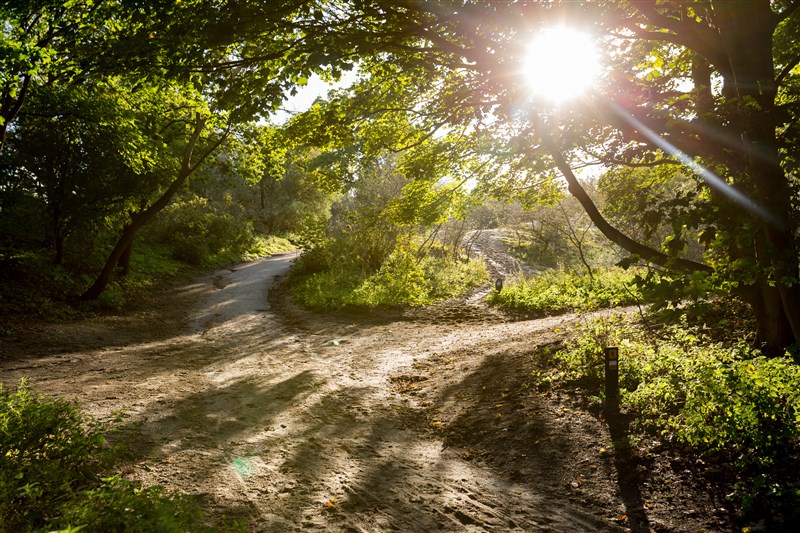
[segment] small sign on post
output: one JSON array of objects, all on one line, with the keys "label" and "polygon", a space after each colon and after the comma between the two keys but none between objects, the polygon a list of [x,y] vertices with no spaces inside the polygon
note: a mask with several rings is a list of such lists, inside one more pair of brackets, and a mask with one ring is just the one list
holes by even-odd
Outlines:
[{"label": "small sign on post", "polygon": [[605,404],[606,410],[616,412],[619,407],[619,351],[618,347],[605,347]]}]

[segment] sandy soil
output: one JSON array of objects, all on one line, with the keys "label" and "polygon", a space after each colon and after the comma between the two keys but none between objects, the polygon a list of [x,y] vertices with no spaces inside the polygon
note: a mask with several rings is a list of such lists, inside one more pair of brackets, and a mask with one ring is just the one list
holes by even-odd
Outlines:
[{"label": "sandy soil", "polygon": [[121,409],[127,414],[124,429],[135,455],[125,474],[130,478],[198,495],[210,516],[246,519],[250,531],[435,532],[466,531],[729,531],[727,512],[687,465],[677,460],[617,450],[612,445],[612,431],[625,431],[583,408],[579,399],[563,392],[540,393],[528,386],[537,348],[557,345],[579,317],[514,321],[483,304],[488,285],[457,300],[413,312],[385,311],[368,314],[318,315],[293,304],[284,283],[274,280],[288,269],[294,254],[285,254],[221,271],[174,290],[135,313],[70,324],[36,326],[0,342],[0,380],[9,384],[26,375],[37,390],[70,398],[99,418]]}]

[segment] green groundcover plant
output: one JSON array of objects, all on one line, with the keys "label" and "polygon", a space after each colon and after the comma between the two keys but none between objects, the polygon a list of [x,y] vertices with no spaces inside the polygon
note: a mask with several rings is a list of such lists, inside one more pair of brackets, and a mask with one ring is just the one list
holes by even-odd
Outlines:
[{"label": "green groundcover plant", "polygon": [[778,523],[800,523],[800,389],[800,367],[792,354],[768,358],[744,341],[715,342],[709,339],[701,328],[681,323],[666,326],[655,334],[631,319],[618,316],[595,319],[584,324],[577,335],[561,350],[549,355],[551,372],[543,378],[551,382],[577,383],[602,396],[603,370],[602,354],[604,346],[617,345],[620,352],[621,409],[635,416],[635,424],[640,430],[655,433],[666,441],[679,443],[702,455],[718,457],[735,468],[737,477],[731,496],[739,501],[744,513],[770,517]]},{"label": "green groundcover plant", "polygon": [[0,386],[0,532],[8,533],[43,532],[164,532],[243,531],[238,524],[214,524],[206,518],[196,502],[187,496],[170,493],[158,487],[142,487],[124,479],[113,470],[121,459],[121,449],[109,444],[106,435],[113,431],[114,421],[101,422],[88,417],[76,407],[62,399],[46,397],[31,390],[24,379],[11,391]]},{"label": "green groundcover plant", "polygon": [[[356,263],[343,260],[335,261],[326,269],[320,272],[309,272],[302,258],[294,275],[294,296],[307,307],[325,310],[339,309],[345,307],[416,306],[428,304],[440,299],[454,296],[485,281],[487,277],[485,265],[480,261],[445,256],[427,255],[420,259],[405,247],[399,247],[389,255],[377,271],[371,272]],[[305,262],[314,261],[314,254],[305,257]]]},{"label": "green groundcover plant", "polygon": [[491,301],[498,305],[535,316],[548,316],[575,311],[590,310],[636,304],[642,301],[641,293],[634,283],[636,272],[614,268],[605,270],[600,270],[591,277],[567,270],[548,270],[526,279],[520,276],[501,291],[491,295]]}]

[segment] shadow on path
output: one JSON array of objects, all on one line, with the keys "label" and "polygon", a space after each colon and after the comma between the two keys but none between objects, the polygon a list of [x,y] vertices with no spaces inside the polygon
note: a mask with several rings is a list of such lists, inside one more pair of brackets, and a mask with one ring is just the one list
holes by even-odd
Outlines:
[{"label": "shadow on path", "polygon": [[643,481],[640,471],[640,461],[630,444],[629,435],[630,417],[619,412],[618,406],[606,409],[605,415],[614,447],[614,462],[617,474],[620,495],[625,506],[629,526],[632,533],[651,533],[651,526],[647,514],[641,489]]}]

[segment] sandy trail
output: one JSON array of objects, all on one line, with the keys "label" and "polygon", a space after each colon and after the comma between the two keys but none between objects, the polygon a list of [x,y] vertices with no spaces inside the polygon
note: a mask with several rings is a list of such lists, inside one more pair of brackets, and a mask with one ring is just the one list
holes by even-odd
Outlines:
[{"label": "sandy trail", "polygon": [[[442,320],[440,316],[320,316],[297,308],[285,295],[267,298],[276,277],[288,270],[295,254],[286,254],[220,271],[173,292],[168,314],[149,317],[147,335],[131,324],[109,322],[104,330],[82,330],[82,342],[73,327],[51,326],[49,343],[2,346],[17,353],[0,361],[1,379],[8,383],[28,374],[37,389],[74,399],[96,417],[122,410],[127,414],[125,429],[136,455],[126,474],[129,478],[198,495],[210,515],[245,518],[251,531],[443,532],[448,531],[622,531],[615,518],[641,502],[614,488],[614,465],[587,448],[609,442],[607,431],[598,421],[530,393],[520,396],[501,384],[526,371],[512,368],[510,354],[525,354],[536,346],[549,344],[576,319],[571,316],[509,323],[488,312]],[[485,461],[469,445],[473,437],[487,433],[499,440],[498,451]],[[497,467],[499,461],[512,463],[513,471]],[[487,385],[504,400],[488,397]]]}]

